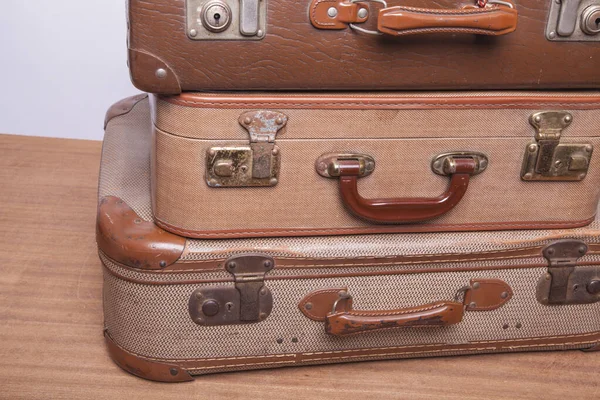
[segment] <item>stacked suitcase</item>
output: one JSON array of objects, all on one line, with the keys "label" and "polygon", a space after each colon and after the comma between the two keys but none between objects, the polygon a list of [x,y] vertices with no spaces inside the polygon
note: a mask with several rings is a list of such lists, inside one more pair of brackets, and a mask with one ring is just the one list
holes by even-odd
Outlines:
[{"label": "stacked suitcase", "polygon": [[268,0],[129,0],[129,63],[134,84],[151,95],[134,96],[112,106],[107,115],[99,188],[97,240],[104,271],[105,335],[110,355],[120,367],[143,378],[172,382],[192,380],[192,376],[225,371],[383,359],[540,350],[598,350],[600,341],[600,222],[596,218],[600,189],[600,159],[593,151],[599,144],[600,97],[596,58],[600,57],[599,2],[480,1],[471,5],[450,0],[435,1],[436,9],[428,9],[425,0],[399,2],[315,0],[297,3]]}]

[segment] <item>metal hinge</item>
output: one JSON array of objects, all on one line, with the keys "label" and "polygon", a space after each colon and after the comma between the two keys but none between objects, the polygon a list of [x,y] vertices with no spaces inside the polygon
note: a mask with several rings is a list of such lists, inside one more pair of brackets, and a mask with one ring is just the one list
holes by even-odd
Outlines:
[{"label": "metal hinge", "polygon": [[272,257],[259,254],[244,254],[229,258],[225,263],[225,269],[232,274],[235,282],[234,287],[228,286],[200,288],[193,292],[189,301],[189,312],[193,321],[201,325],[220,325],[259,322],[265,320],[272,310],[273,300],[271,292],[264,282],[265,275],[274,268],[274,261]]},{"label": "metal hinge", "polygon": [[211,187],[241,187],[274,186],[278,183],[280,164],[280,152],[275,143],[276,135],[286,124],[288,119],[285,114],[274,111],[250,111],[242,114],[239,118],[239,123],[248,131],[250,139],[248,146],[213,147],[208,150],[206,158],[206,182]]},{"label": "metal hinge", "polygon": [[536,130],[535,138],[536,142],[528,145],[526,149],[521,175],[522,179],[526,181],[542,181],[546,180],[569,181],[578,181],[584,179],[587,174],[593,149],[592,145],[588,143],[561,143],[561,132],[572,123],[573,118],[570,113],[562,111],[546,111],[532,114],[529,121]]},{"label": "metal hinge", "polygon": [[548,273],[540,279],[537,289],[537,300],[543,304],[561,305],[593,303],[600,300],[600,268],[594,267],[576,267],[577,261],[587,253],[588,247],[583,241],[572,239],[563,239],[546,246],[541,252],[548,262]]}]

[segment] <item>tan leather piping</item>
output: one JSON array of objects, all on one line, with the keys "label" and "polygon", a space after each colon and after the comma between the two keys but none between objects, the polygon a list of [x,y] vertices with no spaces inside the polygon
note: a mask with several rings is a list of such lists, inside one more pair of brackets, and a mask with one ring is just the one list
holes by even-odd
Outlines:
[{"label": "tan leather piping", "polygon": [[127,114],[141,101],[146,99],[148,96],[146,93],[126,98],[112,105],[108,110],[105,116],[104,125],[104,129],[106,129],[107,125],[113,118]]},{"label": "tan leather piping", "polygon": [[568,229],[587,226],[595,220],[595,216],[585,220],[564,222],[548,221],[534,221],[523,223],[515,222],[475,224],[422,224],[368,227],[358,228],[312,229],[295,228],[289,229],[275,229],[262,230],[258,229],[236,230],[215,230],[207,232],[179,229],[155,217],[155,223],[162,228],[173,233],[191,238],[206,239],[249,238],[284,236],[293,236],[297,237],[308,236],[341,235],[350,235],[384,233],[416,233],[423,232],[427,233],[495,230],[519,230],[542,229],[557,229],[561,228]]},{"label": "tan leather piping", "polygon": [[497,109],[501,108],[522,109],[535,109],[549,107],[559,107],[571,109],[600,109],[600,93],[596,96],[579,96],[575,95],[567,97],[531,96],[459,96],[455,97],[435,96],[428,97],[420,96],[395,96],[357,95],[353,96],[343,95],[313,95],[307,94],[287,97],[275,94],[254,95],[250,94],[230,95],[224,94],[184,93],[178,96],[158,96],[159,100],[182,106],[205,108],[249,108],[254,109],[263,107],[289,109],[446,109],[469,108]]},{"label": "tan leather piping", "polygon": [[122,353],[127,355],[130,360],[138,359],[136,365],[142,365],[148,362],[163,364],[172,364],[185,370],[192,375],[196,374],[209,373],[213,370],[238,370],[248,366],[270,368],[288,366],[294,366],[324,363],[360,361],[395,358],[404,356],[413,358],[427,356],[451,355],[460,352],[466,354],[492,352],[536,350],[537,349],[557,349],[574,348],[585,349],[594,348],[600,341],[600,332],[592,332],[583,334],[529,338],[482,341],[476,341],[465,344],[433,344],[371,348],[351,350],[294,353],[260,356],[247,356],[216,358],[181,359],[163,359],[147,357],[119,348]]}]

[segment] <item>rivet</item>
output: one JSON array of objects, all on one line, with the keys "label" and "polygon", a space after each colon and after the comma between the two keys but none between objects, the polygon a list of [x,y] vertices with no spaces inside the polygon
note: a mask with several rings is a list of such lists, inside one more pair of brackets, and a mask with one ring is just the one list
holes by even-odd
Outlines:
[{"label": "rivet", "polygon": [[571,115],[567,115],[564,117],[564,121],[567,123],[570,123],[572,121],[572,117]]},{"label": "rivet", "polygon": [[251,124],[252,120],[250,117],[246,117],[244,120],[244,124],[248,125]]},{"label": "rivet", "polygon": [[503,326],[503,329],[508,329],[509,328],[509,324],[505,323]]},{"label": "rivet", "polygon": [[311,310],[313,308],[313,304],[311,303],[306,303],[304,307],[307,310]]},{"label": "rivet", "polygon": [[591,294],[596,295],[600,293],[600,280],[596,279],[588,283],[586,287],[587,291]]},{"label": "rivet", "polygon": [[578,177],[580,180],[585,178],[586,174],[585,173],[581,173]]},{"label": "rivet", "polygon": [[216,179],[212,178],[214,179],[210,179],[209,182],[210,186],[217,186],[218,183]]},{"label": "rivet", "polygon": [[528,180],[532,179],[533,176],[532,173],[527,173],[522,177],[526,180]]},{"label": "rivet", "polygon": [[374,163],[372,161],[368,161],[370,162],[367,162],[365,167],[367,171],[372,171],[374,168]]},{"label": "rivet", "polygon": [[163,260],[159,262],[159,266],[162,268],[165,268],[167,265],[166,261]]},{"label": "rivet", "polygon": [[272,262],[270,260],[266,260],[266,262],[265,260],[263,264],[264,266],[264,267],[268,269],[272,267]]},{"label": "rivet", "polygon": [[272,154],[272,155],[276,155],[279,154],[279,150],[276,146],[274,149],[273,147]]},{"label": "rivet", "polygon": [[559,168],[562,164],[562,161],[561,160],[557,160],[556,162],[555,160],[555,167]]},{"label": "rivet", "polygon": [[536,152],[538,147],[537,146],[536,144],[530,144],[528,148],[529,151],[533,153],[534,152]]},{"label": "rivet", "polygon": [[235,262],[231,261],[230,261],[227,266],[230,269],[234,269],[238,266],[237,265]]},{"label": "rivet", "polygon": [[260,292],[260,295],[264,295],[263,296],[267,294],[267,292],[266,288],[262,288]]},{"label": "rivet", "polygon": [[555,253],[555,249],[554,248],[550,248],[547,250],[547,254],[549,255],[553,255]]},{"label": "rivet", "polygon": [[197,299],[202,299],[203,295],[201,292],[197,292],[195,296]]},{"label": "rivet", "polygon": [[523,325],[519,322],[514,326],[518,329],[520,329],[522,326]]},{"label": "rivet", "polygon": [[585,254],[586,250],[586,247],[584,246],[580,246],[578,250],[580,254]]},{"label": "rivet", "polygon": [[246,173],[248,170],[248,166],[246,165],[242,165],[240,168],[240,169],[242,173]]},{"label": "rivet", "polygon": [[368,15],[368,10],[365,8],[361,8],[358,12],[357,14],[359,18],[366,18]]},{"label": "rivet", "polygon": [[156,70],[155,74],[157,78],[162,79],[166,78],[167,74],[167,71],[164,69],[160,68]]},{"label": "rivet", "polygon": [[508,297],[508,293],[506,292],[502,292],[500,296],[502,299],[506,299]]},{"label": "rivet", "polygon": [[294,337],[290,340],[294,343],[297,343],[298,342],[298,338]]},{"label": "rivet", "polygon": [[327,170],[327,164],[324,162],[320,162],[317,167],[319,171],[323,171]]},{"label": "rivet", "polygon": [[277,118],[275,122],[276,122],[277,125],[282,125],[284,121],[283,120],[280,116],[279,118]]},{"label": "rivet", "polygon": [[539,123],[540,121],[541,123],[541,117],[542,116],[539,115],[535,116],[534,121]]},{"label": "rivet", "polygon": [[262,37],[264,35],[264,31],[262,30],[258,30],[257,32],[257,36],[260,37]]},{"label": "rivet", "polygon": [[554,39],[556,37],[556,33],[553,31],[549,33],[549,37],[550,39]]},{"label": "rivet", "polygon": [[138,218],[139,219],[135,219],[134,222],[135,224],[139,224],[143,221],[142,220]]},{"label": "rivet", "polygon": [[330,7],[327,12],[328,16],[332,18],[335,18],[337,16],[338,12],[336,8],[334,7]]},{"label": "rivet", "polygon": [[198,36],[197,35],[197,31],[195,29],[191,29],[189,32],[189,36],[194,37]]},{"label": "rivet", "polygon": [[259,316],[260,320],[263,320],[267,318],[267,314],[263,312],[262,314],[261,312]]},{"label": "rivet", "polygon": [[284,339],[283,341],[283,338],[279,338],[275,341],[279,344],[283,343]]},{"label": "rivet", "polygon": [[216,151],[214,149],[210,149],[209,151],[209,155],[212,156],[216,155]]},{"label": "rivet", "polygon": [[479,282],[475,282],[472,286],[473,289],[478,289],[480,287],[480,283]]},{"label": "rivet", "polygon": [[477,306],[476,302],[471,302],[469,305],[470,308],[476,308]]},{"label": "rivet", "polygon": [[585,151],[587,152],[591,152],[592,150],[592,146],[590,145],[586,145],[585,147]]},{"label": "rivet", "polygon": [[440,162],[439,160],[435,162],[434,165],[435,168],[440,168],[441,164],[441,160]]},{"label": "rivet", "polygon": [[179,372],[177,368],[172,368],[170,369],[170,373],[172,376],[176,376],[178,373]]},{"label": "rivet", "polygon": [[270,183],[270,185],[274,186],[275,185],[278,183],[278,179],[276,178],[271,178]]},{"label": "rivet", "polygon": [[203,323],[203,319],[199,317],[198,316],[195,320],[195,321],[197,324],[201,324]]},{"label": "rivet", "polygon": [[551,280],[551,274],[547,273],[545,275],[545,280]]}]

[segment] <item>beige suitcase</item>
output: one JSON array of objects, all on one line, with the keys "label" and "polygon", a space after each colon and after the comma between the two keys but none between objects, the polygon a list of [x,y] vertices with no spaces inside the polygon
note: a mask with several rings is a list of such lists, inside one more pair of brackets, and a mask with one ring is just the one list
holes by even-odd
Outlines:
[{"label": "beige suitcase", "polygon": [[[104,300],[105,334],[110,355],[119,366],[132,373],[148,379],[173,382],[191,380],[192,376],[217,372],[382,359],[503,352],[577,349],[598,350],[600,341],[600,223],[595,221],[585,228],[570,229],[485,232],[386,234],[203,240],[189,239],[168,232],[155,225],[151,209],[151,173],[152,133],[149,102],[144,96],[122,101],[109,111],[100,173],[97,236],[104,273]],[[265,188],[231,189],[231,208],[244,206],[242,200],[262,193]],[[220,219],[207,198],[194,204],[210,219]],[[178,154],[197,149],[194,140],[173,136],[172,140],[189,144],[178,148]],[[573,125],[588,118],[585,110],[574,109]],[[564,182],[531,182],[559,188]],[[199,165],[203,165],[202,152],[192,152]],[[282,158],[294,152],[282,145]],[[189,169],[186,157],[181,157],[180,164]],[[529,138],[524,136],[517,139],[524,145]],[[521,117],[529,112],[515,111]],[[521,126],[530,130],[527,120]],[[572,185],[585,185],[586,179]],[[196,177],[204,185],[202,176]]]}]

